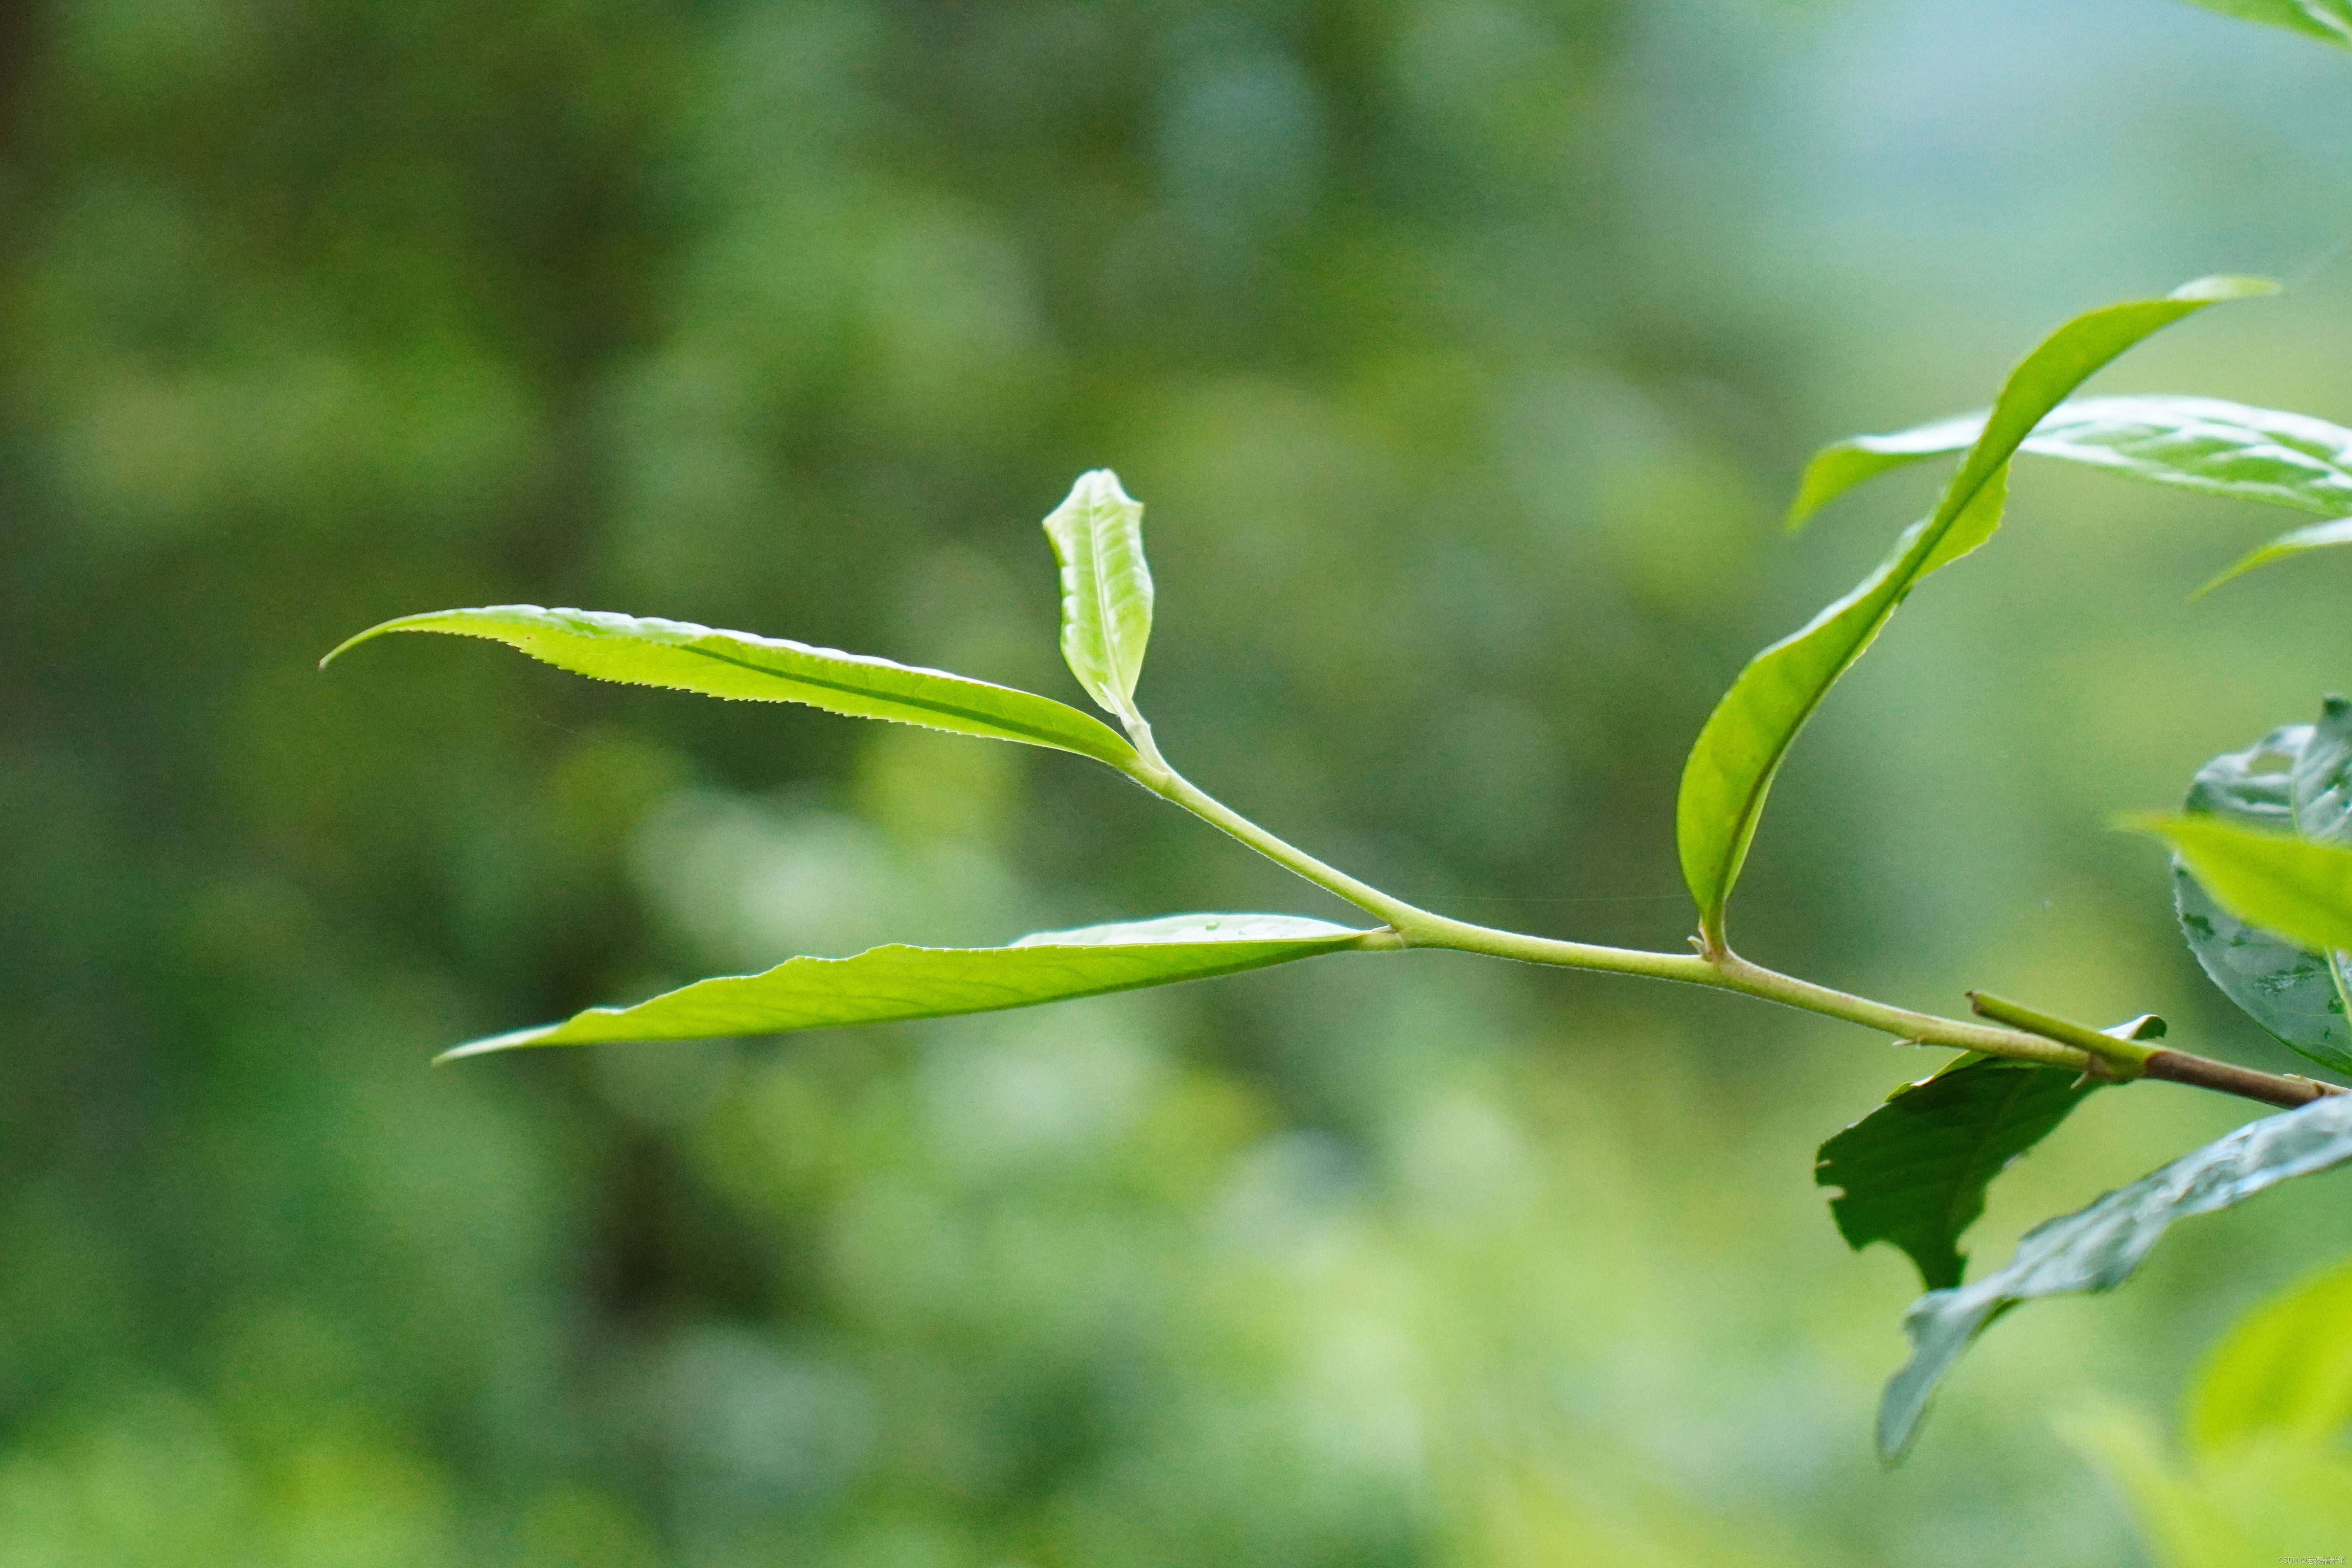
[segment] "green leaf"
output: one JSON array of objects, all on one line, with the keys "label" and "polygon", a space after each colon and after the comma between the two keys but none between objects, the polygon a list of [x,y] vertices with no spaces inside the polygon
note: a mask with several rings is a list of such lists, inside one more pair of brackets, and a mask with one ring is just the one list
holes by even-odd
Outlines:
[{"label": "green leaf", "polygon": [[2272,1434],[2284,1434],[2318,1443],[2333,1442],[2352,1422],[2352,1260],[2346,1260],[2312,1276],[2250,1311],[2206,1357],[2188,1392],[2186,1434],[2192,1450],[2209,1453]]},{"label": "green leaf", "polygon": [[[2188,946],[2212,982],[2266,1031],[2310,1059],[2338,1070],[2352,1071],[2352,1029],[2346,1008],[2352,991],[2346,953],[2314,951],[2241,919],[2206,890],[2178,857],[2172,864],[2176,908]],[[2245,751],[2216,757],[2198,773],[2183,807],[2188,814],[2258,829],[2284,830],[2315,842],[2352,847],[2352,705],[2331,696],[2318,725],[2284,726]],[[2274,756],[2284,764],[2264,766]]]},{"label": "green leaf", "polygon": [[[2332,520],[2352,515],[2352,430],[2310,416],[2201,397],[2147,395],[2088,399],[2063,404],[2042,419],[2018,450],[2210,495],[2299,510]],[[1981,433],[1986,416],[1979,413],[1892,434],[1857,437],[1823,447],[1808,465],[1788,521],[1801,527],[1820,507],[1855,485],[1893,468],[1967,449]]]},{"label": "green leaf", "polygon": [[322,666],[364,640],[393,632],[436,632],[495,639],[556,667],[604,680],[681,689],[725,699],[797,702],[837,713],[1060,749],[1094,758],[1126,772],[1138,762],[1133,746],[1100,721],[1069,706],[1030,693],[955,675],[780,639],[656,618],[529,605],[505,605],[426,613],[387,621],[349,639],[328,655]]},{"label": "green leaf", "polygon": [[2310,552],[2352,542],[2352,518],[2342,518],[2290,531],[2246,555],[2199,588],[2195,596],[2200,596],[2255,567]]},{"label": "green leaf", "polygon": [[1924,577],[1979,546],[2000,526],[2008,461],[2036,425],[2085,378],[2150,332],[2214,302],[2274,291],[2274,285],[2251,279],[2206,279],[2163,299],[2126,302],[2086,313],[2059,329],[2013,370],[1973,446],[1931,515],[1905,532],[1887,559],[1858,585],[1797,633],[1755,657],[1707,721],[1685,764],[1677,807],[1677,837],[1685,880],[1699,908],[1702,936],[1711,949],[1722,946],[1724,909],[1745,858],[1774,775],[1796,734],[1840,676],[1863,654],[1904,598]]},{"label": "green leaf", "polygon": [[2346,47],[2352,47],[2352,6],[2344,0],[2190,0],[2194,4],[2228,16],[2272,25]]},{"label": "green leaf", "polygon": [[2352,850],[2251,830],[2209,817],[2150,816],[2126,820],[2125,825],[2149,833],[2169,843],[2200,883],[2223,909],[2252,925],[2284,935],[2315,951],[2352,948]]},{"label": "green leaf", "polygon": [[629,1007],[592,1007],[563,1022],[496,1036],[445,1052],[443,1060],[521,1047],[736,1037],[835,1026],[983,1012],[1221,975],[1369,945],[1367,939],[1389,936],[1296,917],[1255,914],[1186,915],[1030,935],[1002,948],[940,949],[888,944],[845,958],[795,957],[759,974],[706,979]]},{"label": "green leaf", "polygon": [[1062,647],[1066,663],[1084,687],[1105,710],[1130,721],[1137,720],[1133,698],[1151,626],[1154,591],[1140,537],[1141,505],[1127,496],[1112,470],[1099,469],[1082,475],[1065,501],[1043,521],[1060,565],[1062,597]]},{"label": "green leaf", "polygon": [[1903,1325],[1914,1346],[1910,1359],[1888,1384],[1879,1414],[1878,1444],[1883,1458],[1893,1463],[1909,1447],[1937,1385],[1985,1326],[2013,1305],[2052,1295],[2109,1290],[2128,1278],[2177,1219],[2231,1207],[2286,1180],[2328,1169],[2352,1159],[2352,1095],[2337,1095],[2257,1121],[2070,1215],[2045,1222],[2024,1236],[2010,1266],[1973,1285],[1929,1292],[1910,1308]]},{"label": "green leaf", "polygon": [[[1988,1185],[1999,1173],[2055,1129],[2098,1084],[2070,1069],[1978,1057],[1898,1089],[1885,1104],[1820,1146],[1815,1172],[1817,1184],[1844,1189],[1830,1201],[1833,1218],[1848,1246],[1858,1251],[1875,1240],[1890,1242],[1911,1257],[1927,1290],[1949,1288],[1962,1281],[1966,1260],[1956,1242],[1981,1214]],[[2138,1038],[2142,1026],[2161,1026],[2145,1018],[2110,1031],[2120,1038]]]}]

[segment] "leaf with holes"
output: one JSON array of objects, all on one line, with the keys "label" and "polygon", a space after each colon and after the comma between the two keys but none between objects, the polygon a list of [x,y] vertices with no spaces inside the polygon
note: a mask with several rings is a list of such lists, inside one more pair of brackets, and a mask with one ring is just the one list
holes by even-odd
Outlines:
[{"label": "leaf with holes", "polygon": [[505,1034],[456,1047],[443,1060],[532,1046],[723,1037],[998,1010],[1227,974],[1337,952],[1394,945],[1394,937],[1298,917],[1255,914],[1191,915],[1034,934],[1001,948],[940,949],[887,944],[845,958],[794,957],[760,974],[706,979],[631,1006],[590,1008],[563,1022]]},{"label": "leaf with holes", "polygon": [[949,673],[779,639],[663,619],[580,610],[504,605],[426,613],[390,620],[350,638],[321,660],[322,666],[359,644],[392,632],[431,632],[490,638],[569,671],[605,680],[672,689],[727,699],[801,703],[836,713],[1066,750],[1129,772],[1138,760],[1130,743],[1090,715],[1048,698]]},{"label": "leaf with holes", "polygon": [[1973,1285],[1929,1292],[1909,1310],[1903,1325],[1914,1346],[1910,1359],[1890,1382],[1882,1403],[1878,1428],[1879,1451],[1889,1463],[1901,1457],[1915,1437],[1935,1389],[1979,1333],[2001,1313],[2022,1302],[2059,1294],[2105,1291],[2127,1279],[2177,1219],[2231,1207],[2286,1180],[2327,1170],[2352,1159],[2352,1095],[2336,1095],[2249,1124],[2074,1213],[2039,1225],[2023,1237],[2010,1266]]}]

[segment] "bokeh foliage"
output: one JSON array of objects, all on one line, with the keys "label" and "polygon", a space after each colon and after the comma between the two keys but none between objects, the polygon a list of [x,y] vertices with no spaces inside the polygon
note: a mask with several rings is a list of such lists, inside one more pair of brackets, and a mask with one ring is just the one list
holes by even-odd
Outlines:
[{"label": "bokeh foliage", "polygon": [[[1433,908],[1604,941],[1680,940],[1670,816],[1679,755],[1738,662],[1873,557],[1905,513],[1846,503],[1792,548],[1772,524],[1811,444],[1958,407],[2059,315],[2206,269],[2297,271],[2347,211],[2347,160],[2296,131],[2297,45],[2175,6],[2084,6],[2117,39],[2071,79],[1973,102],[1954,37],[2042,42],[2036,8],[1440,0],[1389,4],[404,4],[55,0],[6,14],[0,48],[0,1565],[1462,1563],[2129,1562],[2128,1531],[2043,1423],[2072,1389],[2168,1400],[2176,1365],[2239,1305],[2352,1239],[2336,1179],[2189,1238],[2129,1294],[1987,1346],[1911,1471],[1878,1476],[1864,1427],[1909,1283],[1899,1258],[1849,1262],[1810,1182],[1812,1146],[1926,1065],[1841,1029],[1718,998],[1448,960],[1349,960],[1051,1011],[667,1051],[605,1048],[425,1070],[444,1044],[778,958],[1220,907],[1337,915],[1329,901],[1082,762],[803,714],[596,687],[475,647],[403,639],[316,673],[341,637],[404,610],[530,600],[661,615],[943,666],[1077,700],[1054,651],[1054,569],[1034,524],[1082,469],[1110,464],[1150,505],[1160,623],[1143,694],[1171,758],[1286,836]],[[2163,1010],[2220,1053],[2287,1065],[2202,990],[2170,932],[2160,863],[2095,827],[2347,679],[2340,563],[2281,568],[2192,613],[2178,598],[2252,541],[2217,510],[2051,479],[2020,487],[2009,535],[1894,635],[1808,737],[1744,884],[1744,939],[1781,965],[1941,1004],[1980,981],[2098,1017]],[[2341,293],[2318,279],[2273,328],[2209,326],[2134,366],[2135,384],[2347,416]],[[2226,1127],[2231,1112],[2145,1088],[2099,1097],[1997,1197],[1978,1251]],[[2034,183],[1997,127],[2106,105],[2071,194]],[[2134,121],[2152,79],[2198,130]]]}]

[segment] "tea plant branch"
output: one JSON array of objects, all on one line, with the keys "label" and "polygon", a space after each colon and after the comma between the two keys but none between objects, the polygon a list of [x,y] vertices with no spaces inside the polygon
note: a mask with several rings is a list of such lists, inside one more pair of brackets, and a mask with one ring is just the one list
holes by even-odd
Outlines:
[{"label": "tea plant branch", "polygon": [[1388,929],[1357,944],[1365,951],[1425,948],[1459,951],[1545,965],[1682,982],[1741,994],[1859,1025],[1906,1041],[1972,1051],[2008,1060],[2064,1068],[2112,1082],[2145,1077],[2210,1089],[2291,1109],[2341,1089],[2308,1079],[2262,1072],[2172,1049],[2151,1047],[1976,992],[1969,994],[1977,1012],[2010,1027],[1996,1027],[1895,1006],[1773,971],[1724,949],[1713,956],[1661,952],[1547,938],[1454,920],[1412,905],[1333,868],[1234,811],[1173,771],[1139,721],[1130,730],[1140,761],[1125,770],[1140,784],[1310,882],[1386,921]]}]

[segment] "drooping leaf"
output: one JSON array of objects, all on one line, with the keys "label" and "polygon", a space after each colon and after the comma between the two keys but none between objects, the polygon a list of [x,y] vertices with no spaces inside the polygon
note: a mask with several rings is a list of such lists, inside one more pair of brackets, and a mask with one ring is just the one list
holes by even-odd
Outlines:
[{"label": "drooping leaf", "polygon": [[393,632],[436,632],[495,639],[561,668],[602,679],[691,691],[726,699],[795,702],[845,715],[901,722],[975,736],[1019,742],[1077,752],[1126,771],[1138,760],[1130,743],[1090,715],[1042,696],[947,673],[781,639],[656,618],[529,605],[504,605],[427,613],[390,620],[352,637],[328,655],[322,665],[360,643]]},{"label": "drooping leaf", "polygon": [[1929,1292],[1908,1310],[1903,1325],[1913,1344],[1912,1356],[1885,1389],[1878,1424],[1878,1448],[1890,1463],[1908,1449],[1937,1385],[1983,1328],[2011,1306],[2052,1295],[2109,1290],[2130,1276],[2175,1220],[2234,1205],[2284,1181],[2352,1161],[2352,1095],[2336,1095],[2252,1122],[2076,1212],[2039,1225],[2023,1237],[2010,1266],[1973,1285]]},{"label": "drooping leaf", "polygon": [[[2332,520],[2352,515],[2352,430],[2311,416],[2200,397],[2137,395],[2066,402],[2042,417],[2019,450],[2210,495],[2299,510]],[[1822,506],[1853,486],[1891,469],[1968,449],[1981,433],[1986,415],[1977,413],[1892,434],[1857,437],[1825,447],[1810,461],[1789,516],[1790,527],[1800,526]]]},{"label": "drooping leaf", "polygon": [[2352,47],[2352,5],[2346,0],[2190,0],[2194,4],[2228,16],[2273,25],[2345,47]]},{"label": "drooping leaf", "polygon": [[2191,1384],[2187,1401],[2186,1436],[2192,1449],[2209,1452],[2277,1432],[2327,1444],[2352,1426],[2352,1259],[2322,1269],[2249,1312],[2207,1356]]},{"label": "drooping leaf", "polygon": [[1335,952],[1382,945],[1389,933],[1356,930],[1298,917],[1255,914],[1182,916],[1033,934],[1002,948],[941,949],[886,944],[846,958],[795,957],[759,974],[706,979],[628,1007],[592,1007],[562,1023],[511,1032],[456,1047],[443,1060],[522,1047],[737,1037],[826,1026],[990,1011],[1221,975]]},{"label": "drooping leaf", "polygon": [[1133,697],[1151,627],[1154,591],[1140,537],[1141,505],[1127,496],[1114,472],[1103,468],[1082,475],[1066,499],[1043,523],[1060,565],[1062,597],[1062,647],[1066,663],[1084,687],[1105,710],[1128,720],[1135,716]]},{"label": "drooping leaf", "polygon": [[1723,943],[1723,910],[1741,868],[1774,775],[1795,735],[1840,676],[1863,654],[1903,599],[1922,578],[1983,543],[2000,523],[2007,463],[2035,425],[2090,374],[2150,332],[2215,302],[2273,291],[2275,286],[2259,280],[2210,278],[2160,300],[2130,301],[2086,313],[2057,330],[2012,371],[1981,431],[1932,514],[1903,533],[1891,555],[1862,583],[1797,633],[1753,658],[1710,716],[1685,764],[1677,806],[1677,837],[1685,880],[1699,909],[1702,935],[1711,948]]},{"label": "drooping leaf", "polygon": [[2207,816],[2143,816],[2127,824],[2168,842],[2197,880],[2221,907],[2245,921],[2315,951],[2352,948],[2352,850],[2244,828]]},{"label": "drooping leaf", "polygon": [[[1885,1103],[1820,1146],[1815,1171],[1816,1184],[1844,1189],[1830,1201],[1833,1218],[1847,1244],[1857,1251],[1874,1241],[1888,1241],[1911,1257],[1927,1290],[1958,1285],[1967,1264],[1956,1243],[1982,1213],[1987,1187],[1997,1174],[2056,1128],[2099,1083],[2071,1069],[1981,1057],[1969,1058],[1898,1090]],[[2121,1038],[2140,1038],[2142,1026],[2161,1027],[2144,1018],[2109,1031]]]},{"label": "drooping leaf", "polygon": [[[2317,952],[2242,920],[2207,892],[2178,857],[2172,864],[2176,908],[2189,947],[2213,983],[2269,1033],[2312,1060],[2339,1070],[2352,1071],[2352,1024],[2347,1024],[2347,957],[2341,952]],[[2293,833],[2318,843],[2352,846],[2352,706],[2330,697],[2318,725],[2283,726],[2246,751],[2217,756],[2197,773],[2183,807],[2189,814],[2252,828]]]}]

